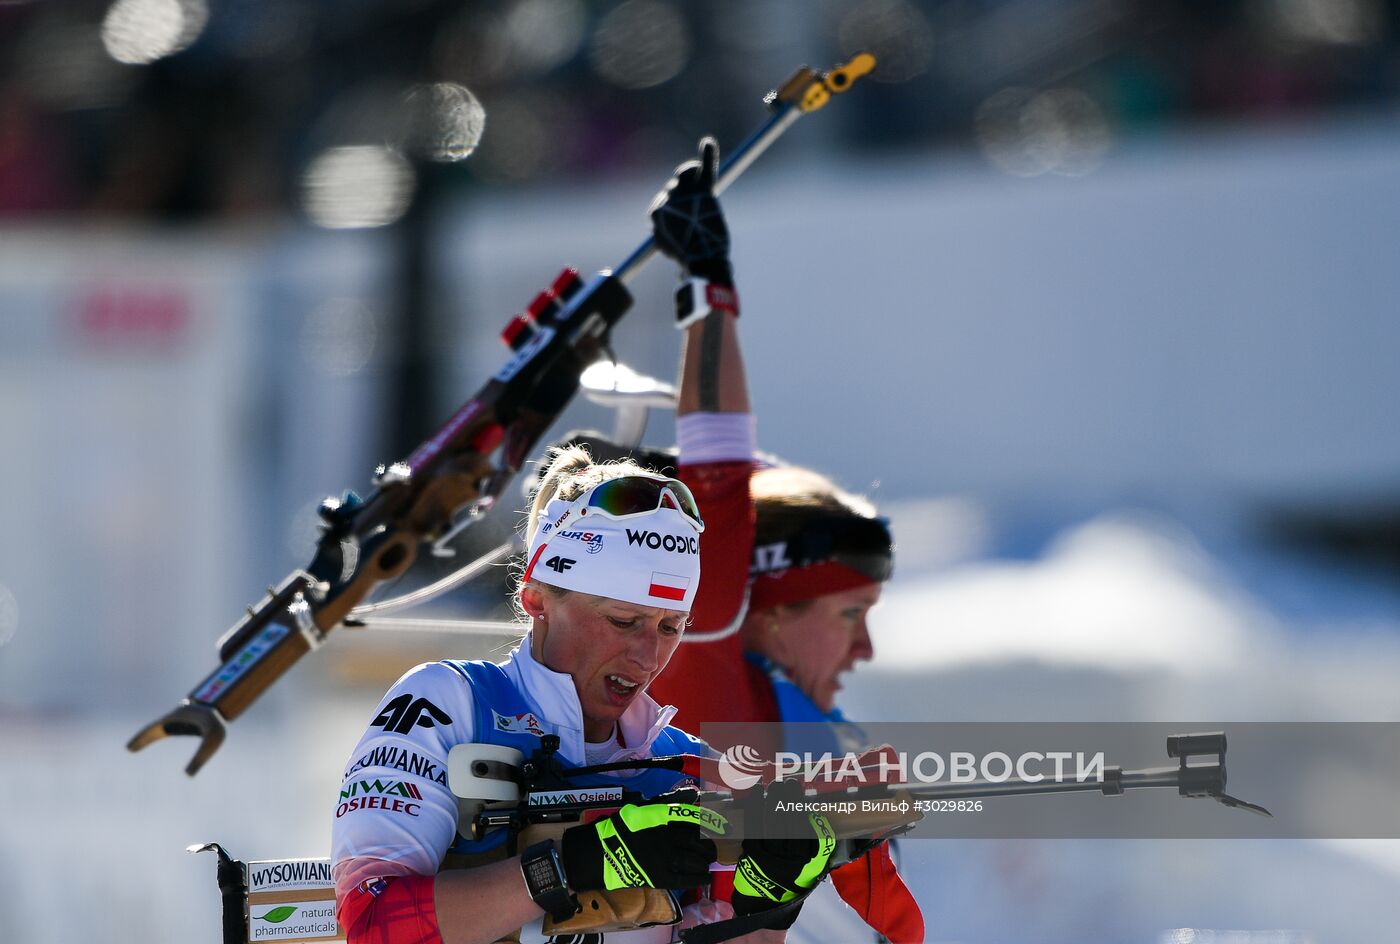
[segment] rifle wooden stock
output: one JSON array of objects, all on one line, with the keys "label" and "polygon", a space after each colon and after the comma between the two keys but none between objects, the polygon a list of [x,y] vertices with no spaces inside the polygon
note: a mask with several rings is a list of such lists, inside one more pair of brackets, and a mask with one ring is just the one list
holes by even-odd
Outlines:
[{"label": "rifle wooden stock", "polygon": [[[578,388],[580,373],[606,349],[609,333],[633,303],[625,284],[655,253],[654,238],[648,237],[614,271],[603,270],[585,285],[573,270],[566,270],[541,297],[553,300],[538,315],[503,367],[431,437],[419,445],[406,460],[377,470],[374,490],[365,501],[322,503],[326,527],[311,565],[291,576],[219,642],[220,663],[176,708],[139,731],[126,745],[133,752],[170,735],[198,735],[201,744],[185,771],[193,776],[224,740],[225,723],[237,717],[306,653],[316,648],[376,586],[400,576],[413,564],[421,544],[450,533],[454,516],[465,509],[480,513],[498,496]],[[775,113],[733,152],[720,169],[714,191],[723,191],[802,114],[815,110],[873,68],[874,58],[862,53],[848,63],[822,75],[805,68],[765,100]]]}]

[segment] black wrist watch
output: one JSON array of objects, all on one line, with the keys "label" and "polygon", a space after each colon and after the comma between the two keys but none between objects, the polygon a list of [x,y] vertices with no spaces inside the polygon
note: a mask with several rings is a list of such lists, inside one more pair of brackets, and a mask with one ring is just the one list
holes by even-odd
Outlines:
[{"label": "black wrist watch", "polygon": [[529,893],[534,901],[556,921],[563,921],[573,916],[579,909],[576,899],[568,890],[567,883],[560,857],[552,840],[545,840],[526,849],[521,856],[521,870]]}]

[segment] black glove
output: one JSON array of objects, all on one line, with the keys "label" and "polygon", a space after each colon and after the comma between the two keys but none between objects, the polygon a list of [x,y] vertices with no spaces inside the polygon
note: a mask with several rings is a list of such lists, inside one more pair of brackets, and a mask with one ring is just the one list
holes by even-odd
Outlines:
[{"label": "black glove", "polygon": [[709,866],[716,858],[715,844],[704,832],[723,836],[727,823],[724,817],[714,811],[683,802],[655,802],[642,805],[629,804],[604,819],[570,828],[563,834],[561,858],[568,883],[576,891],[641,887],[676,889],[699,886],[709,882]]},{"label": "black glove", "polygon": [[[749,826],[752,811],[745,814],[746,836],[735,874],[732,904],[737,916],[750,915],[796,899],[818,884],[827,873],[827,867],[836,846],[834,830],[825,815],[781,810],[780,804],[802,801],[803,793],[800,783],[789,780],[770,783],[758,810],[756,829]],[[768,927],[781,930],[790,927],[800,910],[800,904],[773,921]]]},{"label": "black glove", "polygon": [[700,159],[686,162],[677,167],[673,178],[652,202],[650,210],[656,246],[661,252],[681,264],[690,277],[701,278],[718,285],[733,287],[733,278],[729,260],[730,238],[721,207],[713,191],[718,161],[718,145],[713,137],[705,137],[700,143]]}]

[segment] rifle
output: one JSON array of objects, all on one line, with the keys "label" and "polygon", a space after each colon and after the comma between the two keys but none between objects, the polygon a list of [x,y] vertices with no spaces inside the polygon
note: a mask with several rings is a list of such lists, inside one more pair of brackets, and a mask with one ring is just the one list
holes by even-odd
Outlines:
[{"label": "rifle", "polygon": [[[169,735],[197,736],[201,743],[185,770],[192,777],[224,742],[227,722],[236,719],[301,657],[321,646],[329,632],[354,617],[358,606],[374,588],[405,573],[425,542],[439,546],[491,509],[542,436],[578,390],[582,371],[606,352],[611,331],[634,301],[625,285],[656,253],[649,236],[614,270],[603,269],[586,282],[568,267],[505,327],[502,337],[513,352],[501,369],[434,434],[403,460],[376,468],[371,492],[363,499],[351,492],[324,500],[319,508],[322,530],[312,561],[274,586],[216,644],[221,665],[196,685],[177,707],[139,731],[126,745],[133,753]],[[714,189],[721,192],[801,116],[818,109],[874,67],[874,57],[864,53],[825,74],[803,67],[764,99],[772,115],[730,154],[719,170]]]},{"label": "rifle", "polygon": [[[1169,736],[1167,753],[1179,765],[1132,770],[1106,765],[1101,778],[1081,780],[1005,780],[911,785],[887,780],[881,748],[860,756],[860,773],[832,778],[803,778],[811,805],[827,815],[838,842],[828,868],[851,862],[881,843],[912,828],[923,816],[920,802],[1070,792],[1098,792],[1109,797],[1142,788],[1175,788],[1182,797],[1208,797],[1227,806],[1270,817],[1267,809],[1226,795],[1225,733],[1209,732]],[[674,770],[706,784],[724,783],[722,759],[679,755],[565,769],[558,759],[559,737],[547,734],[528,760],[518,750],[494,745],[465,744],[454,747],[448,757],[448,786],[459,799],[462,835],[479,840],[493,830],[509,830],[503,850],[506,857],[545,839],[560,841],[565,829],[609,815],[625,804],[653,801],[621,786],[579,787],[572,779],[622,770],[656,768]],[[577,912],[567,920],[544,919],[545,935],[598,933],[679,922],[681,915],[670,891],[648,888],[579,891]],[[685,800],[715,811],[728,821],[724,836],[716,839],[717,862],[732,866],[741,856],[745,817],[756,812],[755,801],[762,797],[750,789],[729,791],[686,791]],[[713,944],[764,927],[777,911],[799,908],[801,897],[767,913],[699,926],[680,932],[685,944]],[[755,786],[771,781],[771,771],[755,779]]]}]

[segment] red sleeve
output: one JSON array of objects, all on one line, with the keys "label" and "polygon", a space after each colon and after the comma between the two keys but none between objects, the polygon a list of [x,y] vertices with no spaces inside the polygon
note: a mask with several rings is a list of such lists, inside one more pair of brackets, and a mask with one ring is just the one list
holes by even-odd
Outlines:
[{"label": "red sleeve", "polygon": [[691,612],[693,631],[697,633],[715,632],[729,626],[739,614],[748,580],[754,529],[754,513],[749,492],[749,479],[754,467],[748,462],[721,462],[680,466],[679,476],[693,492],[707,527],[701,538],[701,581]]},{"label": "red sleeve", "polygon": [[338,905],[338,920],[346,932],[348,944],[443,944],[435,914],[434,891],[435,876],[415,876],[378,879],[363,883],[340,898]]},{"label": "red sleeve", "polygon": [[778,712],[767,677],[744,659],[741,640],[737,632],[715,641],[697,641],[693,637],[724,630],[739,617],[747,585],[753,539],[754,515],[749,493],[749,478],[754,468],[750,462],[722,462],[680,466],[680,477],[694,493],[707,527],[701,539],[701,581],[692,609],[691,639],[681,643],[664,673],[650,685],[650,692],[659,703],[677,706],[676,725],[698,734],[701,723],[775,720]]},{"label": "red sleeve", "polygon": [[921,908],[897,871],[891,857],[888,843],[882,843],[860,858],[831,870],[831,879],[840,897],[858,913],[866,923],[894,944],[921,944],[925,939],[925,926]]}]

